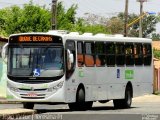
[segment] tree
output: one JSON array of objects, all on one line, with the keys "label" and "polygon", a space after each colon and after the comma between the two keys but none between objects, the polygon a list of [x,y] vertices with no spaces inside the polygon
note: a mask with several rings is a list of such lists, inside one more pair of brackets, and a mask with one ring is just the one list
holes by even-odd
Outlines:
[{"label": "tree", "polygon": [[74,25],[76,21],[76,16],[75,18],[76,13],[77,5],[73,5],[67,10],[65,10],[65,8],[62,3],[63,2],[59,2],[58,4],[57,11],[57,27],[58,29],[67,30],[72,30]]},{"label": "tree", "polygon": [[14,6],[6,8],[0,10],[0,22],[1,20],[0,29],[0,33],[6,36],[10,35],[11,34],[23,32],[44,32],[49,30],[50,28],[50,24],[51,16],[50,11],[37,5],[33,5],[32,1],[29,2],[31,3],[24,5],[23,9],[17,6]]},{"label": "tree", "polygon": [[156,41],[159,40],[160,40],[160,34],[154,33],[152,35],[152,40]]},{"label": "tree", "polygon": [[[8,36],[11,34],[17,33],[32,32],[44,32],[48,31],[51,27],[51,11],[45,8],[46,7],[42,7],[33,4],[32,0],[28,3],[30,4],[26,4],[21,8],[17,6],[14,6],[6,8],[0,10],[0,34],[4,36]],[[78,7],[77,5],[73,5],[69,8],[66,10],[62,2],[58,2],[57,11],[57,28],[59,29],[71,31],[77,31],[81,33],[88,32],[92,32],[93,34],[100,33],[109,33],[104,24],[106,22],[105,18],[95,15],[94,16],[97,20],[95,21],[98,21],[94,24],[89,23],[87,19],[83,18],[76,18],[76,11]],[[90,18],[91,21],[94,18]]]},{"label": "tree", "polygon": [[37,5],[33,5],[32,1],[28,4],[24,5],[24,8],[22,10],[22,15],[19,20],[18,24],[20,25],[20,32],[44,32],[48,31],[51,27],[51,15],[50,11]]},{"label": "tree", "polygon": [[123,28],[124,24],[122,20],[120,18],[116,17],[113,17],[109,20],[108,21],[106,25],[106,29],[111,30],[109,31],[113,34],[123,34]]},{"label": "tree", "polygon": [[73,27],[77,29],[74,30],[77,30],[81,32],[82,33],[86,32],[90,32],[94,34],[100,33],[104,33],[107,34],[111,32],[106,28],[105,24],[106,25],[108,19],[104,17],[97,15],[89,13],[85,13],[85,16],[81,18],[77,18],[79,19],[77,20],[75,26]]},{"label": "tree", "polygon": [[[156,25],[158,22],[158,17],[157,17],[154,15],[146,15],[146,16],[142,18],[143,24],[142,23],[143,33],[143,37],[146,37],[156,30]],[[128,36],[138,37],[139,35],[139,20],[138,22],[134,24],[129,28],[128,29]],[[139,16],[135,14],[129,14],[128,17],[128,23],[130,23],[134,20],[138,18]],[[119,13],[117,17],[123,20],[124,22],[124,15],[123,13]]]}]

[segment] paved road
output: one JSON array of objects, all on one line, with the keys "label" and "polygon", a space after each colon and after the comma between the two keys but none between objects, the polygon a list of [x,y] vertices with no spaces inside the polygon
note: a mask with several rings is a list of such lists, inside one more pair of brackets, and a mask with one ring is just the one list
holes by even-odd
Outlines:
[{"label": "paved road", "polygon": [[[112,101],[105,104],[97,103],[99,102],[94,103],[93,107],[91,110],[83,111],[71,111],[69,110],[67,105],[46,105],[36,104],[35,106],[35,110],[36,108],[37,112],[36,116],[32,116],[32,118],[39,119],[47,119],[74,120],[109,120],[116,120],[114,119],[123,120],[160,120],[160,96],[151,95],[147,96],[139,97],[133,100],[132,107],[129,109],[114,109],[112,102]],[[0,105],[0,109],[9,108],[13,108],[22,107],[22,105],[20,104],[14,105],[16,104],[3,104],[5,105]]]}]

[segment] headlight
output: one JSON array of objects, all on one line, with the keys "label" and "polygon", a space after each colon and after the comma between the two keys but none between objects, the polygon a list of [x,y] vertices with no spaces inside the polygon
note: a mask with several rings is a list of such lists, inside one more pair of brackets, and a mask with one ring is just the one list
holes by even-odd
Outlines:
[{"label": "headlight", "polygon": [[15,87],[8,83],[7,82],[7,87],[11,90],[15,92],[19,92],[19,89]]},{"label": "headlight", "polygon": [[55,86],[50,88],[48,88],[48,92],[54,92],[52,91],[56,92],[58,89],[62,88],[64,82],[63,81],[59,83]]}]

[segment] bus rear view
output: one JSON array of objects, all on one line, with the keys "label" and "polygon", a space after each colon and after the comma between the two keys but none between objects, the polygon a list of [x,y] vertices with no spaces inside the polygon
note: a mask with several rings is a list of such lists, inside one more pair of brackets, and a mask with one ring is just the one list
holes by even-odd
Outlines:
[{"label": "bus rear view", "polygon": [[34,102],[51,102],[55,101],[64,102],[63,94],[63,90],[59,90],[59,89],[63,89],[64,77],[64,49],[63,45],[62,38],[58,36],[54,36],[45,34],[20,34],[18,35],[14,35],[10,36],[9,40],[8,51],[8,61],[7,68],[8,66],[7,75],[8,79],[7,86],[7,99],[10,101],[18,101],[23,102],[24,108],[33,108],[34,104]]}]

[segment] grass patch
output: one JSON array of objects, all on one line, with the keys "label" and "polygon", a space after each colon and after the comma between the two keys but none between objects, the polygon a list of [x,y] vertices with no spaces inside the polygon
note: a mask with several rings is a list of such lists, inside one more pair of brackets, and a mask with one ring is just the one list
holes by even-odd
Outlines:
[{"label": "grass patch", "polygon": [[160,91],[157,91],[153,94],[157,95],[160,95]]}]

